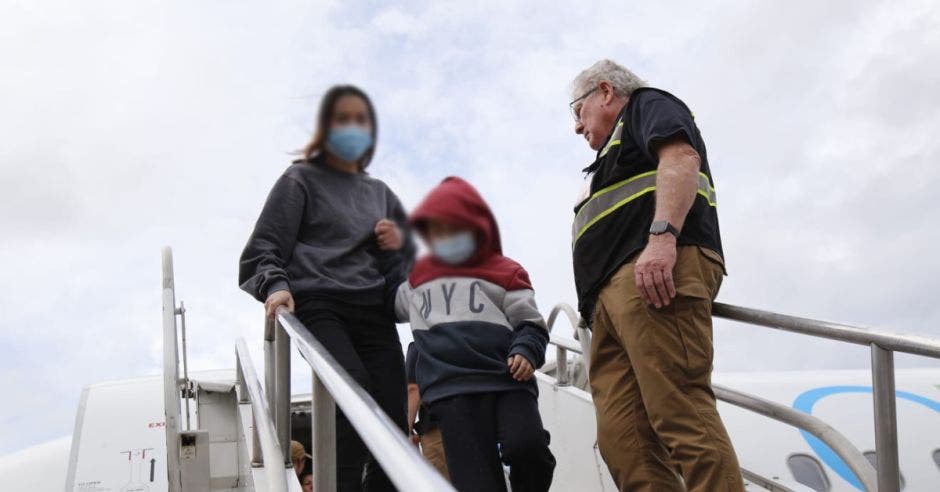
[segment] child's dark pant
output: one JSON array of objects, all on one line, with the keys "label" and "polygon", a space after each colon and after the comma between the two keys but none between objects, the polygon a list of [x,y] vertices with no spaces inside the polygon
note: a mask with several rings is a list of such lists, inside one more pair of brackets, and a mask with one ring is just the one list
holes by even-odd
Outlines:
[{"label": "child's dark pant", "polygon": [[510,466],[510,482],[513,492],[546,492],[550,486],[556,461],[549,449],[549,433],[543,428],[535,396],[527,391],[504,391],[453,396],[433,402],[430,406],[431,414],[437,419],[441,430],[447,463],[452,483],[459,492],[506,492],[502,463]]}]

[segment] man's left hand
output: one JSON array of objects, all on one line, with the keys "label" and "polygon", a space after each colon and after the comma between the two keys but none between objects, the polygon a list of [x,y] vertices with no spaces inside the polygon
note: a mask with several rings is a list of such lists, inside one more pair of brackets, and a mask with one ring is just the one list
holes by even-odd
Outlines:
[{"label": "man's left hand", "polygon": [[647,245],[638,258],[635,265],[635,280],[638,293],[645,302],[659,308],[667,306],[676,295],[676,291],[673,278],[673,270],[675,266],[677,257],[676,238],[671,234],[650,235]]}]

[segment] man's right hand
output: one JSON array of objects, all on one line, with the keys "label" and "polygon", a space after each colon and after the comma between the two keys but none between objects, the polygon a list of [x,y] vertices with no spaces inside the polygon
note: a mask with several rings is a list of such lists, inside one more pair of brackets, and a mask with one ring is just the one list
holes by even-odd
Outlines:
[{"label": "man's right hand", "polygon": [[265,311],[268,318],[273,319],[275,315],[276,311],[279,306],[286,306],[289,312],[294,312],[295,305],[294,300],[289,290],[279,290],[270,294],[265,302]]}]

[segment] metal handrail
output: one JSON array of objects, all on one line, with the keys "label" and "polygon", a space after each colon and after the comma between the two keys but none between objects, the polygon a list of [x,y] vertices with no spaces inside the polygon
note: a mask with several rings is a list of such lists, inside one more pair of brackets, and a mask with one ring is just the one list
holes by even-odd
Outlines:
[{"label": "metal handrail", "polygon": [[[550,312],[546,325],[550,335],[550,341],[556,345],[556,360],[555,372],[557,384],[561,386],[568,386],[570,383],[568,375],[567,356],[567,351],[584,354],[584,360],[590,360],[590,338],[585,325],[575,310],[569,305],[565,303],[559,303],[554,306]],[[579,344],[567,339],[556,336],[551,332],[560,313],[564,313],[573,329]]]},{"label": "metal handrail", "polygon": [[181,492],[182,488],[180,470],[180,413],[179,366],[176,325],[176,309],[172,250],[168,247],[164,247],[162,251],[162,307],[164,360],[163,361],[165,429],[167,457],[168,492]]},{"label": "metal handrail", "polygon": [[[392,482],[400,490],[423,492],[441,492],[454,491],[453,487],[418,453],[417,448],[408,441],[404,433],[381,409],[371,396],[362,389],[302,323],[283,307],[279,307],[273,325],[274,344],[291,339],[311,368],[313,380],[313,449],[315,490],[332,491],[336,488],[334,402],[343,412]],[[278,380],[268,386],[278,388],[287,382],[287,391],[276,392],[275,413],[289,412],[290,402],[289,379],[289,362],[274,360],[275,376]],[[282,354],[279,349],[273,352],[278,359]],[[278,429],[279,436],[284,430]],[[280,423],[275,419],[276,427]]]},{"label": "metal handrail", "polygon": [[[749,324],[839,341],[870,346],[872,362],[872,381],[877,465],[874,469],[877,476],[877,487],[856,471],[851,463],[846,462],[868,490],[886,492],[900,492],[894,363],[893,355],[895,351],[940,359],[940,341],[926,337],[908,334],[882,332],[854,326],[787,315],[722,303],[713,303],[713,316]],[[551,342],[556,344],[556,380],[560,387],[568,384],[566,355],[568,351],[579,352],[570,340],[551,335]],[[549,327],[553,323],[558,312],[574,311],[567,304],[561,303],[552,310]],[[845,449],[838,450],[820,437],[841,456]],[[580,323],[573,320],[571,325],[580,327]],[[582,336],[580,341],[583,345],[586,337]],[[722,401],[734,403],[719,396]],[[588,354],[582,362],[590,359]],[[741,393],[749,398],[755,397]]]},{"label": "metal handrail", "polygon": [[713,384],[712,387],[718,399],[730,404],[743,408],[806,431],[814,435],[831,448],[848,466],[860,481],[866,490],[877,490],[877,475],[875,469],[860,450],[859,450],[843,435],[817,417],[805,413],[766,399],[718,385]]},{"label": "metal handrail", "polygon": [[266,400],[262,397],[263,393],[251,358],[244,339],[240,336],[236,341],[236,373],[239,403],[250,403],[252,412],[252,466],[264,466],[269,491],[288,491],[286,476],[285,458],[281,450]]},{"label": "metal handrail", "polygon": [[[550,343],[556,345],[556,354],[555,377],[557,386],[569,386],[567,370],[567,351],[583,355],[579,363],[586,364],[590,359],[590,355],[586,355],[585,347],[590,348],[591,335],[580,320],[571,324],[575,327],[575,333],[580,333],[578,339],[580,345],[572,340],[555,335],[551,330],[557,317],[557,312],[574,312],[570,307],[563,303],[555,306],[547,322],[550,333]],[[742,467],[741,472],[746,479],[768,490],[779,492],[792,492],[792,489],[769,478],[762,476],[757,473]],[[860,455],[864,460],[864,456],[856,448],[846,449],[838,448],[847,455],[856,458]],[[830,436],[820,437],[823,442],[830,443]],[[865,463],[873,474],[874,470],[866,459]],[[833,442],[836,447],[840,446],[840,442]],[[744,397],[751,397],[743,393],[738,393]],[[716,396],[721,400],[724,395],[718,396],[716,391]],[[725,390],[732,393],[734,390]],[[858,462],[853,459],[853,464]],[[843,437],[841,441],[846,441]]]},{"label": "metal handrail", "polygon": [[776,477],[772,478],[765,477],[741,466],[742,477],[746,480],[770,492],[795,492],[792,488],[776,481]]},{"label": "metal handrail", "polygon": [[936,358],[940,358],[940,341],[931,338],[910,334],[879,332],[866,328],[788,315],[716,302],[713,306],[713,315],[720,318],[797,333],[868,346],[875,344],[887,350]]},{"label": "metal handrail", "polygon": [[[876,472],[862,452],[840,433],[818,418],[774,402],[718,385],[712,385],[717,398],[730,404],[744,408],[811,433],[833,449],[848,465],[858,477],[867,490],[877,490],[874,486],[877,481]],[[556,346],[558,360],[556,364],[556,381],[559,386],[567,386],[567,372],[561,370],[567,367],[565,360],[568,351],[582,355],[582,363],[586,363],[587,359],[577,344],[571,340],[552,334],[549,341]],[[764,478],[742,468],[742,473]],[[553,317],[549,323],[553,322]]]},{"label": "metal handrail", "polygon": [[894,358],[894,352],[908,353],[940,359],[940,341],[917,335],[881,332],[854,326],[787,315],[721,303],[713,303],[713,316],[740,322],[839,341],[869,346],[871,351],[872,381],[878,486],[877,490],[881,492],[900,492],[900,476],[898,450]]}]

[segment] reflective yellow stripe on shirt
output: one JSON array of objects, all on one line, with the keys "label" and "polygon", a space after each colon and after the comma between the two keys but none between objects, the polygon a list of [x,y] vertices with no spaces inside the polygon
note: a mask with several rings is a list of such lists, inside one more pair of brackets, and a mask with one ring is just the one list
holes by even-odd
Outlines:
[{"label": "reflective yellow stripe on shirt", "polygon": [[[613,184],[595,192],[579,210],[575,217],[572,231],[573,245],[591,226],[625,205],[640,197],[656,190],[656,171],[649,171]],[[717,202],[715,189],[711,185],[709,178],[703,173],[699,173],[697,194],[705,198],[710,206],[716,206]]]},{"label": "reflective yellow stripe on shirt", "polygon": [[604,157],[612,147],[616,146],[621,144],[621,140],[624,122],[622,120],[617,123],[614,131],[609,139],[607,143],[599,155],[599,157]]}]

